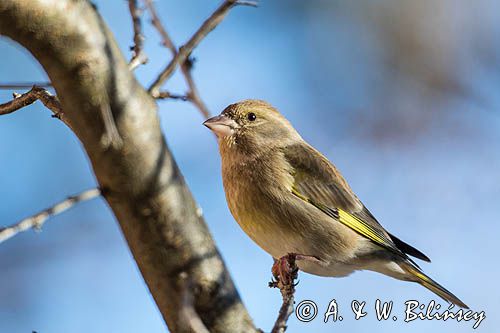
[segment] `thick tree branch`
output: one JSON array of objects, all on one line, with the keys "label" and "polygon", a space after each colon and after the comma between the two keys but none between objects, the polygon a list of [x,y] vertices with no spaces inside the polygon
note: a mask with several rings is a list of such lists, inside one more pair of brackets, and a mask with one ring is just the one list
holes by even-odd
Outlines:
[{"label": "thick tree branch", "polygon": [[[182,324],[178,322],[178,306],[184,296],[178,285],[179,276],[186,274],[192,281],[193,306],[206,328],[211,332],[256,332],[255,328],[241,301],[202,217],[169,150],[161,131],[155,101],[135,80],[113,37],[90,2],[82,0],[1,0],[0,5],[0,34],[6,35],[27,48],[42,65],[54,86],[66,117],[86,150],[104,197],[115,214],[141,272],[171,332],[182,332]],[[105,119],[101,114],[107,110],[123,141],[122,145],[103,145],[101,139],[107,132]],[[189,52],[181,51],[176,61],[184,61]]]},{"label": "thick tree branch", "polygon": [[96,188],[84,191],[76,195],[69,197],[53,206],[44,210],[13,225],[5,228],[0,227],[0,243],[1,243],[21,232],[31,229],[35,229],[39,230],[47,220],[50,217],[61,213],[69,209],[78,203],[83,201],[87,201],[97,197],[100,195],[100,190]]},{"label": "thick tree branch", "polygon": [[228,13],[230,9],[237,5],[255,6],[257,2],[249,1],[225,0],[214,12],[200,27],[188,41],[184,46],[182,46],[171,61],[152,84],[149,88],[150,93],[154,98],[158,97],[162,85],[174,72],[177,66],[184,63],[188,59],[192,52],[198,45],[225,17]]}]

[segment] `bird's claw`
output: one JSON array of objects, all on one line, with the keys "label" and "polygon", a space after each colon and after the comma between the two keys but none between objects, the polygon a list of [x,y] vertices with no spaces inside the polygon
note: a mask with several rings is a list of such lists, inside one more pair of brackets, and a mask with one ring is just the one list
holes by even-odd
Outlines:
[{"label": "bird's claw", "polygon": [[295,287],[294,281],[298,275],[298,268],[295,263],[297,254],[290,253],[276,260],[275,261],[272,267],[272,271],[273,277],[272,281],[269,283],[269,287],[276,288],[280,288]]}]

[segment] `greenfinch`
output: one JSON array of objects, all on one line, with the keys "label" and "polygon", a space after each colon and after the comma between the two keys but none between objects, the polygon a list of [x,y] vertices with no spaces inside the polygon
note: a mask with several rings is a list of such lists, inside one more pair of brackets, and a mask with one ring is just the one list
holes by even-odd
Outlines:
[{"label": "greenfinch", "polygon": [[386,231],[353,192],[346,181],[334,165],[322,154],[306,142],[279,111],[266,102],[258,100],[246,100],[227,106],[220,115],[207,120],[203,123],[217,135],[222,164],[222,177],[228,206],[234,218],[249,237],[276,260],[293,253],[298,255],[297,266],[302,271],[319,276],[338,277],[346,276],[357,270],[371,270],[401,280],[419,283],[445,300],[464,308],[468,308],[460,299],[425,274],[410,257],[431,262],[425,254]]}]

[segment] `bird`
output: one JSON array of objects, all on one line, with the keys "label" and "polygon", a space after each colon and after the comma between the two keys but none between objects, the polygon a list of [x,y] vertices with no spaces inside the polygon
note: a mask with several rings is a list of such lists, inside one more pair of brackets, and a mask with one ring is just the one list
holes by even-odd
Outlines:
[{"label": "bird", "polygon": [[315,275],[329,277],[345,277],[356,271],[363,270],[375,271],[399,280],[415,282],[428,289],[446,301],[467,309],[467,305],[452,293],[427,275],[411,257],[430,262],[429,258],[422,252],[385,230],[382,226],[356,195],[339,171],[325,156],[305,141],[291,124],[276,108],[264,101],[250,99],[229,105],[219,115],[206,120],[203,124],[216,134],[222,165],[222,181],[229,210],[236,221],[246,234],[259,246],[273,257],[276,263],[291,254],[297,254],[297,265],[300,270]]}]

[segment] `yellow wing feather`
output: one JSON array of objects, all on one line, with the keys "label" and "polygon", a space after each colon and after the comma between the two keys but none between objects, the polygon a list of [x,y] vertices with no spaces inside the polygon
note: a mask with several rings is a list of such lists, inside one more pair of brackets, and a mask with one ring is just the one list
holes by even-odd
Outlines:
[{"label": "yellow wing feather", "polygon": [[296,188],[292,188],[292,193],[301,199],[313,205],[328,215],[351,229],[382,247],[404,258],[408,257],[396,247],[392,241],[386,235],[375,228],[358,217],[340,208],[331,208],[323,204],[316,202],[300,193]]}]

